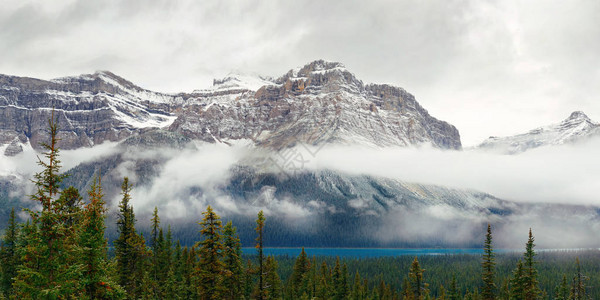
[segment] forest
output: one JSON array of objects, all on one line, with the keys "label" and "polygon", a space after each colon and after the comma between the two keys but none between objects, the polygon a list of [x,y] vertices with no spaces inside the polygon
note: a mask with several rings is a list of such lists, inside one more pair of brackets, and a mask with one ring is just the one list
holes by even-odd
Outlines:
[{"label": "forest", "polygon": [[101,176],[97,176],[87,194],[89,199],[85,202],[79,191],[72,187],[63,188],[61,184],[66,175],[61,172],[56,123],[51,117],[49,121],[50,142],[44,144],[43,158],[38,162],[42,170],[34,176],[35,192],[31,197],[39,209],[23,209],[28,216],[26,222],[18,223],[13,208],[4,234],[0,250],[0,299],[316,299],[527,299],[592,299],[600,296],[600,254],[597,250],[535,253],[535,236],[530,228],[523,253],[494,253],[492,227],[488,224],[486,236],[482,238],[483,255],[451,255],[410,257],[406,256],[360,259],[325,257],[311,257],[303,249],[298,257],[264,256],[264,237],[267,221],[262,211],[258,213],[255,227],[257,255],[244,255],[236,229],[231,221],[224,223],[211,207],[207,207],[198,225],[197,242],[192,246],[184,246],[174,238],[170,226],[162,227],[158,210],[154,209],[149,236],[144,236],[136,225],[134,209],[130,203],[132,186],[127,177],[122,181],[116,237],[110,244],[105,236],[107,208],[103,198]]}]

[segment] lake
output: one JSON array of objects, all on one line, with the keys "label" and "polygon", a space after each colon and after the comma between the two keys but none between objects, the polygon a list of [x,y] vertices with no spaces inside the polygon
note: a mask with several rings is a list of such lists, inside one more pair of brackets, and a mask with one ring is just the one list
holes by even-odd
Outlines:
[{"label": "lake", "polygon": [[[308,256],[334,256],[360,258],[393,256],[408,255],[414,256],[431,255],[473,254],[474,255],[479,255],[483,253],[483,249],[453,249],[431,248],[414,249],[400,248],[304,248]],[[297,256],[301,253],[301,248],[264,248],[264,255],[285,255],[293,257]],[[242,248],[244,254],[255,255],[257,254],[257,249],[249,247]]]}]

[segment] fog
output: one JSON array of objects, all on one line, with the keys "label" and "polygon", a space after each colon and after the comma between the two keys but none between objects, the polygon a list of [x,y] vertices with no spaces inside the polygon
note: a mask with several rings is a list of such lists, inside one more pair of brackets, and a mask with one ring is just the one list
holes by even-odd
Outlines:
[{"label": "fog", "polygon": [[445,151],[425,146],[418,148],[392,148],[380,149],[353,147],[327,147],[322,149],[306,163],[307,168],[315,170],[324,168],[338,170],[352,174],[366,174],[397,179],[404,181],[440,185],[455,188],[473,189],[491,194],[502,199],[520,202],[533,202],[600,205],[597,188],[600,184],[600,163],[597,152],[600,147],[600,137],[575,144],[537,148],[518,155],[503,155],[475,150],[457,151]]},{"label": "fog", "polygon": [[[321,149],[298,147],[296,154],[303,155],[301,164],[290,170],[290,165],[277,163],[278,154],[248,146],[248,142],[239,142],[232,145],[199,143],[184,149],[123,149],[115,143],[106,143],[90,148],[61,151],[60,156],[65,170],[84,162],[98,161],[121,152],[122,162],[107,175],[117,181],[128,175],[135,187],[132,192],[132,203],[138,216],[142,219],[158,206],[161,217],[171,223],[197,221],[207,205],[211,205],[218,214],[226,218],[237,217],[252,218],[260,209],[264,210],[268,218],[276,217],[284,219],[295,229],[312,223],[317,216],[351,213],[342,211],[324,199],[315,199],[304,204],[288,197],[275,197],[276,187],[266,186],[245,201],[241,201],[225,189],[234,168],[247,164],[265,172],[280,172],[280,177],[306,171],[330,170],[352,175],[367,175],[395,179],[400,181],[445,186],[450,188],[474,190],[492,194],[498,198],[524,204],[539,203],[537,206],[524,206],[508,216],[504,216],[463,209],[444,204],[434,205],[415,210],[391,209],[385,214],[370,211],[361,198],[347,206],[366,215],[376,214],[380,221],[378,230],[371,238],[385,244],[400,240],[415,243],[427,242],[457,246],[478,244],[488,222],[494,226],[497,245],[506,248],[520,248],[526,239],[528,229],[533,228],[540,247],[551,248],[586,247],[597,246],[593,237],[600,235],[600,226],[596,212],[585,207],[563,209],[562,204],[592,205],[600,206],[596,188],[600,185],[600,163],[597,159],[597,150],[600,146],[600,139],[596,138],[575,144],[539,148],[516,155],[504,155],[476,150],[450,151],[424,146],[417,148],[389,148],[381,149],[352,146],[328,146]],[[27,149],[22,153],[13,157],[0,156],[0,176],[16,174],[31,193],[30,175],[39,170],[35,151]],[[141,159],[159,160],[157,172],[149,184],[142,184],[134,165]],[[107,202],[115,211],[120,196],[115,191]]]}]

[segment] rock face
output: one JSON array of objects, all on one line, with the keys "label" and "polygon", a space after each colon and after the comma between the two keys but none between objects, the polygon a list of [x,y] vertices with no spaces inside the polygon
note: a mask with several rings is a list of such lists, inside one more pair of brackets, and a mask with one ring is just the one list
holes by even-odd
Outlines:
[{"label": "rock face", "polygon": [[454,126],[436,119],[417,103],[414,97],[403,89],[387,85],[363,84],[340,63],[320,61],[290,71],[277,79],[252,76],[231,75],[221,80],[216,80],[210,89],[178,94],[163,94],[143,89],[120,77],[105,71],[87,75],[61,78],[49,81],[0,75],[0,145],[10,144],[4,155],[15,155],[27,144],[39,150],[39,143],[47,139],[47,122],[53,107],[60,126],[60,148],[65,149],[88,147],[106,141],[121,141],[148,128],[164,128],[193,139],[211,142],[225,142],[242,139],[253,140],[256,145],[278,150],[299,143],[318,145],[326,143],[361,144],[378,147],[415,145],[426,143],[445,149],[461,149],[459,132]]},{"label": "rock face", "polygon": [[59,136],[61,140],[58,145],[63,149],[72,149],[91,146],[104,141],[121,141],[140,129],[152,127],[160,127],[170,124],[175,118],[170,112],[176,97],[164,95],[144,90],[109,72],[98,72],[94,74],[63,78],[47,81],[35,79],[0,75],[0,144],[11,143],[9,155],[18,152],[19,144],[30,143],[32,147],[39,149],[39,143],[46,140],[48,123],[53,107],[60,126]]},{"label": "rock face", "polygon": [[259,88],[256,92],[249,90],[233,90],[217,95],[208,91],[193,102],[199,103],[185,106],[175,122],[168,128],[203,141],[224,141],[239,139],[252,139],[259,145],[275,149],[280,149],[300,143],[315,145],[326,143],[359,144],[379,147],[416,145],[429,142],[436,147],[447,149],[461,149],[460,135],[454,126],[434,118],[416,102],[415,98],[403,89],[387,85],[364,84],[345,68],[341,63],[320,61],[311,63],[299,69],[292,70],[272,82],[264,81],[265,85]]},{"label": "rock face", "polygon": [[513,136],[503,137],[491,137],[476,147],[477,149],[496,152],[506,154],[516,154],[524,152],[528,150],[544,146],[559,145],[576,142],[600,134],[600,124],[594,122],[584,113],[580,111],[575,111],[566,119],[559,123],[534,129],[526,133]]}]

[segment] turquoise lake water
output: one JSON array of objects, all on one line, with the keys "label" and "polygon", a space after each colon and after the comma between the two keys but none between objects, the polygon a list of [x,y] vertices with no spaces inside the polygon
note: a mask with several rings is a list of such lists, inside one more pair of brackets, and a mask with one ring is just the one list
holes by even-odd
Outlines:
[{"label": "turquoise lake water", "polygon": [[[431,255],[471,254],[478,255],[483,253],[483,249],[439,249],[435,248],[411,249],[385,248],[304,248],[308,256],[334,256],[360,258],[393,256],[408,255],[414,256]],[[293,257],[297,256],[301,253],[301,248],[264,248],[264,255],[287,255]],[[257,251],[255,248],[243,247],[243,254],[256,255]]]}]

